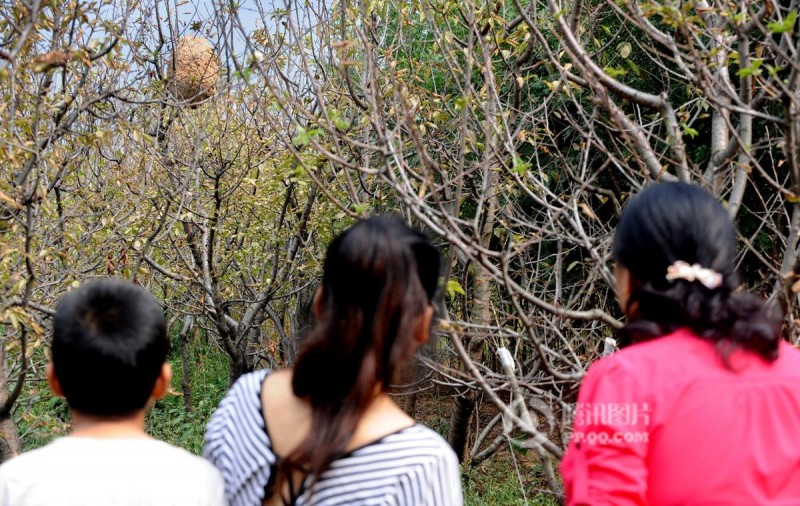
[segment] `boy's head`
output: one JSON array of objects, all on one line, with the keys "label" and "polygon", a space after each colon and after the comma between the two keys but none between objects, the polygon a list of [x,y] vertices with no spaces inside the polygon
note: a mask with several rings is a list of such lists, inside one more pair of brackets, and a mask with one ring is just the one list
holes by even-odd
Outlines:
[{"label": "boy's head", "polygon": [[89,282],[66,294],[58,304],[54,321],[54,333],[52,343],[52,371],[55,377],[50,379],[56,392],[64,395],[71,409],[88,415],[111,417],[130,415],[146,407],[150,398],[162,396],[169,381],[169,371],[165,364],[169,346],[163,312],[154,298],[145,290],[131,283],[110,279],[102,279]]}]

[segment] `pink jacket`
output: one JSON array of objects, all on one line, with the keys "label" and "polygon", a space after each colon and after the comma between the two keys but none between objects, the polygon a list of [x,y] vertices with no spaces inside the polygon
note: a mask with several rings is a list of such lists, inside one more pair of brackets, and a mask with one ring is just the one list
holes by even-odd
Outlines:
[{"label": "pink jacket", "polygon": [[598,361],[591,366],[581,386],[574,424],[574,433],[561,465],[568,505],[576,505],[800,505],[800,352],[785,341],[781,343],[779,358],[771,365],[750,352],[738,351],[729,358],[730,368],[726,368],[713,344],[699,339],[686,330],[680,330],[670,335],[635,345]]}]

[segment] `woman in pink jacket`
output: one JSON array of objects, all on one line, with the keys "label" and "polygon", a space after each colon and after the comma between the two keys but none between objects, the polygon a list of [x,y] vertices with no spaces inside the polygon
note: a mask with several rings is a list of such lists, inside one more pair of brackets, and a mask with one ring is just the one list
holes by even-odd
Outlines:
[{"label": "woman in pink jacket", "polygon": [[682,183],[652,185],[628,203],[618,225],[614,245],[617,296],[628,320],[622,334],[630,346],[591,365],[580,389],[571,442],[560,467],[569,505],[800,505],[800,352],[780,338],[780,313],[757,298],[738,290],[739,280],[735,270],[735,230],[723,206],[703,189]]}]

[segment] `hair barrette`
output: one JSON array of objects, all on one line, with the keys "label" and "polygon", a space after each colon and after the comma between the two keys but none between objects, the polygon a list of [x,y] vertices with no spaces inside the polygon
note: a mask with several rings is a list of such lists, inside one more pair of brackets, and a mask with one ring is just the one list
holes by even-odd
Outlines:
[{"label": "hair barrette", "polygon": [[720,286],[723,280],[723,276],[719,273],[711,269],[703,267],[696,263],[691,265],[684,261],[678,260],[668,267],[667,272],[666,279],[672,281],[680,279],[686,280],[692,282],[697,281],[709,289],[714,289]]}]

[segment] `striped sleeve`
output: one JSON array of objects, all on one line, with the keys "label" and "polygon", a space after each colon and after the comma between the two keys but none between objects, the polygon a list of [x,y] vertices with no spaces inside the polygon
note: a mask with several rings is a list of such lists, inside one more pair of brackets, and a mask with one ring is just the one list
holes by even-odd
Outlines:
[{"label": "striped sleeve", "polygon": [[272,451],[266,432],[262,415],[260,394],[263,381],[269,371],[263,370],[242,376],[233,386],[212,415],[206,429],[204,455],[222,474],[226,496],[231,506],[239,506],[260,504],[276,458]]},{"label": "striped sleeve", "polygon": [[316,483],[299,498],[297,505],[332,506],[356,505],[431,506],[459,506],[463,504],[459,464],[455,455],[447,443],[435,432],[420,425],[415,426],[388,436],[375,443],[362,447],[344,458],[335,461]]},{"label": "striped sleeve", "polygon": [[427,482],[422,486],[423,500],[418,503],[410,503],[431,506],[459,506],[463,504],[460,469],[459,463],[455,454],[447,443],[441,440],[438,447],[438,451],[434,452],[426,478]]}]

